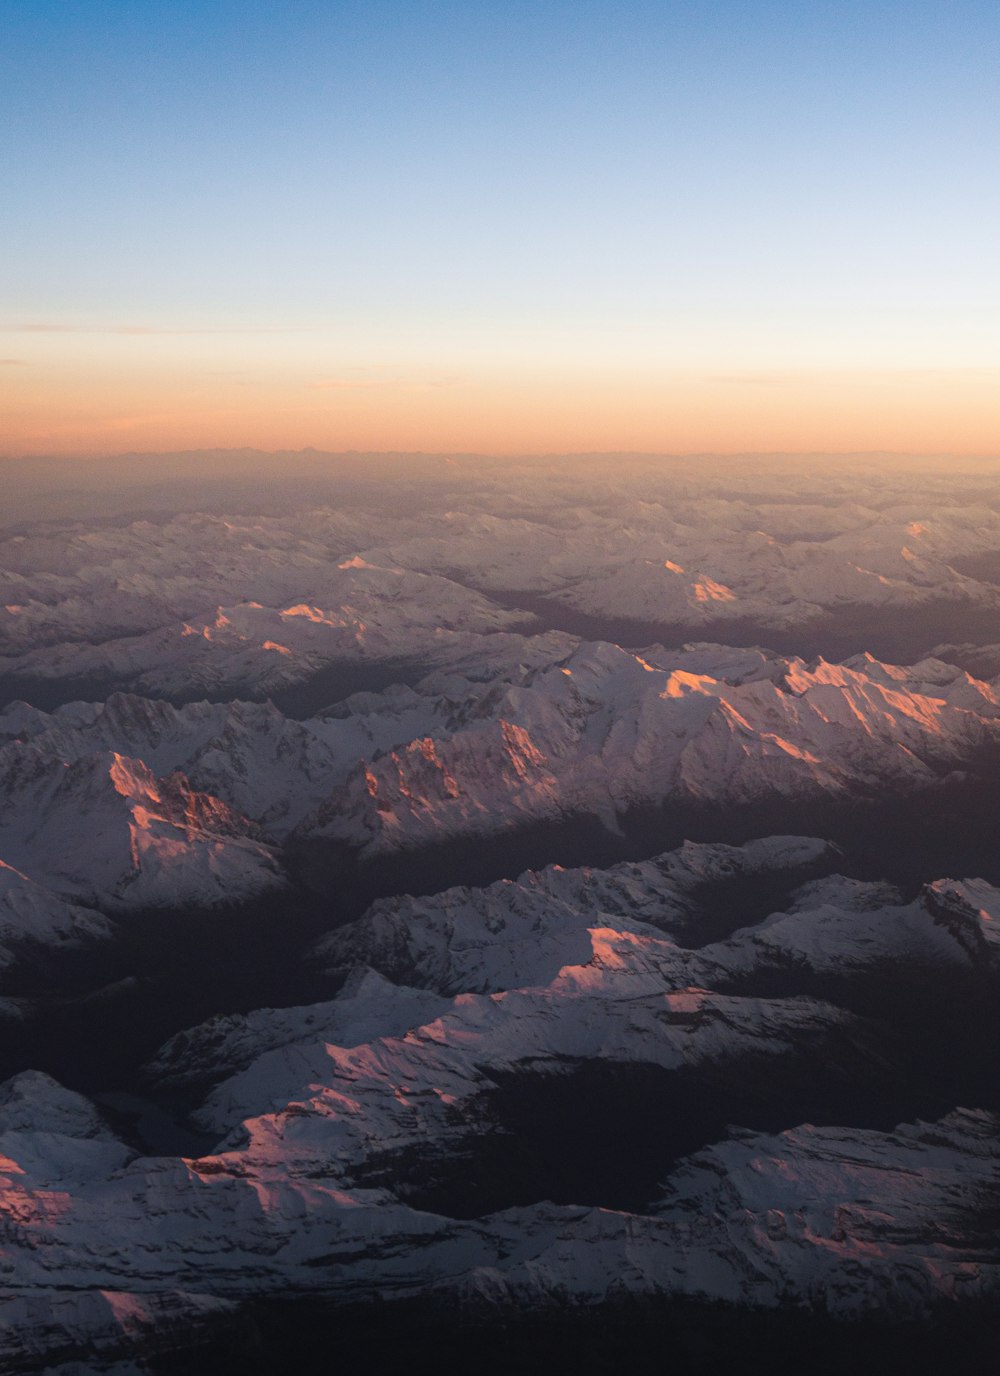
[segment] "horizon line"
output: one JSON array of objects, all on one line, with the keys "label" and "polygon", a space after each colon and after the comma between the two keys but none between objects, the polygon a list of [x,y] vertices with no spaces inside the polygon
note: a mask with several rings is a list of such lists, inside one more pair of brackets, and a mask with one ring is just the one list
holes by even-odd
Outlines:
[{"label": "horizon line", "polygon": [[775,458],[885,458],[1000,461],[1000,451],[964,451],[873,449],[807,450],[803,449],[691,450],[646,450],[624,449],[508,451],[494,450],[350,449],[322,449],[312,445],[286,449],[264,449],[253,446],[207,446],[181,449],[99,450],[71,453],[44,451],[0,454],[0,462],[56,462],[79,463],[132,459],[181,458],[207,455],[226,456],[252,455],[263,458],[277,459],[285,457],[346,458],[397,458],[467,460],[529,460],[619,458],[686,460],[715,458],[732,459]]}]

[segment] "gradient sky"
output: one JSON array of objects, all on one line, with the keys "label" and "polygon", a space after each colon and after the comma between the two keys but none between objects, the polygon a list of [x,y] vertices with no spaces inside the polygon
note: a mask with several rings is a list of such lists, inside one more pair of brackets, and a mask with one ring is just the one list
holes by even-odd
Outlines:
[{"label": "gradient sky", "polygon": [[0,452],[14,454],[234,446],[532,452],[562,450],[881,450],[1000,454],[1000,9],[995,0],[865,0],[564,0],[290,0],[5,0],[0,28],[0,139],[4,151],[0,226]]}]

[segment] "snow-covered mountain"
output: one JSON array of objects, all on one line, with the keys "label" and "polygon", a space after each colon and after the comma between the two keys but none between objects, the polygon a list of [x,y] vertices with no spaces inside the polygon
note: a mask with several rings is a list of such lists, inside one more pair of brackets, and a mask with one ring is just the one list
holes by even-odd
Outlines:
[{"label": "snow-covered mountain", "polygon": [[909,615],[927,607],[983,620],[1000,611],[997,585],[954,567],[1000,547],[1000,520],[976,476],[953,474],[951,494],[928,472],[815,471],[790,499],[787,479],[758,467],[694,473],[689,466],[633,462],[595,480],[579,463],[575,472],[509,467],[476,482],[454,473],[454,490],[432,488],[409,509],[387,505],[379,487],[345,507],[317,506],[286,515],[218,515],[184,512],[155,521],[44,524],[0,538],[0,673],[36,679],[109,678],[119,687],[155,694],[265,695],[308,677],[326,664],[408,660],[437,664],[451,655],[463,635],[488,635],[527,622],[526,611],[506,612],[473,589],[547,597],[558,606],[604,620],[700,628],[753,623],[761,628],[810,628],[847,609]]},{"label": "snow-covered mountain", "polygon": [[28,746],[8,746],[0,750],[0,848],[12,868],[66,897],[113,908],[234,902],[282,882],[280,868],[271,849],[261,842],[254,826],[217,797],[194,790],[181,772],[157,779],[144,763],[113,752],[99,752],[67,763]]},{"label": "snow-covered mountain", "polygon": [[904,670],[862,656],[836,666],[702,644],[671,652],[655,646],[637,654],[606,643],[582,644],[560,662],[534,669],[474,700],[446,735],[437,732],[363,762],[340,789],[298,828],[302,836],[340,840],[370,855],[462,835],[488,833],[581,813],[598,815],[612,828],[629,809],[675,801],[736,805],[774,798],[873,797],[931,787],[946,772],[968,765],[1000,738],[997,691],[952,666],[930,660]]},{"label": "snow-covered mountain", "polygon": [[645,862],[623,864],[607,869],[567,869],[556,866],[481,888],[455,887],[424,898],[405,896],[379,900],[359,920],[336,928],[318,943],[318,957],[334,967],[368,966],[398,983],[455,994],[465,991],[491,993],[526,985],[547,984],[564,967],[596,959],[593,934],[613,930],[625,941],[637,937],[642,948],[681,971],[683,979],[695,983],[710,968],[689,951],[681,956],[677,945],[700,946],[698,891],[714,882],[769,875],[804,876],[814,866],[836,855],[826,842],[806,838],[782,837],[750,842],[741,847],[685,843],[681,849]]},{"label": "snow-covered mountain", "polygon": [[846,607],[910,611],[933,602],[994,610],[1000,605],[996,588],[956,571],[950,561],[1000,547],[996,512],[979,506],[951,505],[918,496],[891,506],[865,506],[849,500],[814,502],[743,498],[739,475],[732,475],[716,499],[671,491],[668,479],[658,500],[638,497],[625,476],[619,501],[589,506],[562,495],[544,514],[514,515],[465,508],[447,514],[441,529],[364,551],[367,558],[441,574],[493,593],[545,594],[558,604],[590,616],[645,623],[719,626],[742,619],[777,628],[809,625]]},{"label": "snow-covered mountain", "polygon": [[[429,667],[473,651],[486,634],[516,630],[533,620],[524,613],[508,612],[475,593],[440,578],[373,566],[356,557],[331,566],[306,600],[267,606],[255,600],[212,606],[202,603],[197,613],[138,635],[106,637],[96,646],[76,637],[0,658],[0,673],[27,680],[96,680],[172,698],[199,694],[265,696],[310,678],[329,665],[412,661]],[[7,606],[6,617],[20,628],[20,618],[28,618],[22,638],[30,641],[39,609],[31,603]]]},{"label": "snow-covered mountain", "polygon": [[[778,1136],[746,1135],[695,1156],[671,1177],[658,1211],[645,1215],[542,1203],[466,1222],[376,1201],[370,1192],[346,1192],[327,1179],[260,1177],[223,1156],[182,1163],[137,1158],[108,1178],[78,1181],[89,1138],[50,1133],[49,1162],[39,1167],[30,1132],[6,1132],[2,1204],[10,1234],[20,1242],[18,1274],[8,1280],[2,1305],[4,1359],[14,1366],[67,1347],[116,1354],[154,1349],[158,1329],[228,1311],[234,1298],[286,1289],[319,1293],[333,1285],[353,1295],[461,1292],[510,1303],[560,1299],[592,1304],[616,1294],[686,1294],[766,1305],[825,1302],[839,1314],[869,1310],[908,1315],[946,1297],[986,1300],[995,1295],[1000,1275],[995,1242],[982,1228],[982,1209],[996,1207],[998,1121],[985,1114],[961,1111],[933,1124],[903,1125],[891,1132],[801,1127]],[[101,1142],[90,1156],[105,1158],[116,1149]]]},{"label": "snow-covered mountain", "polygon": [[[379,904],[357,924],[326,939],[322,958],[362,956],[398,972],[400,952],[421,989],[359,967],[335,997],[321,1004],[218,1018],[170,1039],[152,1069],[163,1083],[216,1082],[198,1116],[225,1139],[210,1155],[189,1159],[141,1156],[121,1141],[88,1101],[39,1073],[24,1073],[0,1088],[0,1208],[6,1220],[5,1354],[10,1361],[72,1341],[124,1352],[185,1315],[228,1315],[231,1302],[269,1293],[480,1295],[494,1303],[599,1302],[624,1287],[636,1295],[690,1295],[761,1306],[825,1304],[836,1313],[918,1313],[943,1300],[993,1297],[1000,1288],[1000,1247],[984,1219],[1000,1197],[1000,1120],[975,1107],[888,1128],[795,1125],[777,1133],[732,1128],[676,1160],[686,1083],[704,1099],[730,1092],[743,1107],[824,1078],[841,1085],[892,1076],[890,1048],[878,1026],[812,997],[714,993],[704,981],[751,977],[781,961],[872,978],[883,965],[987,970],[941,904],[978,903],[978,918],[1000,905],[997,890],[943,881],[909,904],[883,886],[808,872],[837,858],[821,842],[785,837],[741,847],[700,846],[605,872],[555,869],[489,888]],[[501,1203],[511,1162],[531,1189],[530,1119],[517,1112],[518,1093],[556,1095],[579,1080],[582,1096],[607,1094],[611,1076],[643,1073],[663,1106],[650,1111],[662,1140],[662,1167],[642,1207],[606,1208],[596,1199]],[[784,876],[791,888],[786,912],[766,916],[714,943],[700,942],[699,893],[707,884],[760,875]],[[449,1214],[446,1201],[500,1168],[500,1208]],[[622,1139],[613,1159],[593,1158],[589,1190],[611,1189],[636,1146]],[[145,1314],[140,1331],[119,1320]],[[452,992],[465,978],[481,992]]]},{"label": "snow-covered mountain", "polygon": [[[454,994],[464,990],[486,993],[551,981],[566,967],[609,958],[608,932],[658,969],[688,983],[708,985],[775,969],[850,975],[904,966],[938,970],[972,965],[988,973],[996,964],[996,889],[982,881],[936,881],[907,903],[890,884],[858,881],[832,872],[806,881],[810,869],[835,867],[837,851],[823,842],[804,838],[768,838],[738,847],[690,844],[647,862],[618,865],[606,870],[549,868],[481,889],[457,887],[426,898],[403,897],[378,900],[362,917],[327,934],[317,945],[318,958],[335,968],[370,967],[398,983]],[[763,874],[802,881],[784,907],[751,924],[740,924],[739,897],[733,897],[732,933],[723,939],[705,941],[699,891],[714,882],[755,878]]]},{"label": "snow-covered mountain", "polygon": [[219,604],[257,602],[274,607],[299,601],[325,587],[329,591],[352,584],[352,574],[337,568],[387,525],[377,503],[366,513],[325,508],[285,518],[184,512],[160,521],[72,522],[38,526],[0,540],[3,637],[13,654],[33,650],[41,644],[106,640],[137,634],[189,619]]},{"label": "snow-covered mountain", "polygon": [[120,693],[99,704],[69,704],[49,714],[16,702],[0,714],[0,855],[32,880],[73,901],[116,906],[219,901],[244,897],[276,881],[277,861],[267,845],[341,843],[366,858],[470,835],[495,835],[531,823],[591,814],[612,830],[634,809],[671,803],[747,807],[768,799],[814,801],[932,790],[951,772],[972,766],[1000,741],[1000,708],[995,688],[940,660],[901,669],[863,655],[838,665],[705,644],[639,652],[557,636],[505,638],[497,659],[429,675],[415,686],[355,695],[332,712],[299,723],[267,703],[169,704]]},{"label": "snow-covered mountain", "polygon": [[51,890],[35,882],[8,863],[0,859],[0,969],[11,964],[27,949],[78,945],[82,942],[107,937],[112,926],[102,913],[67,901]]},{"label": "snow-covered mountain", "polygon": [[[14,526],[17,492],[0,528],[0,963],[5,1031],[0,1078],[0,1369],[145,1372],[160,1351],[175,1371],[204,1334],[232,1334],[235,1354],[263,1301],[439,1301],[510,1319],[529,1310],[663,1299],[850,1316],[964,1315],[1000,1296],[999,897],[993,828],[1000,743],[1000,505],[994,467],[858,457],[829,463],[590,456],[540,462],[343,457],[325,478],[324,456],[283,456],[303,487],[198,506],[194,478],[107,492],[107,518],[71,515]],[[839,843],[766,830],[819,829]],[[80,512],[98,507],[81,477]]]}]

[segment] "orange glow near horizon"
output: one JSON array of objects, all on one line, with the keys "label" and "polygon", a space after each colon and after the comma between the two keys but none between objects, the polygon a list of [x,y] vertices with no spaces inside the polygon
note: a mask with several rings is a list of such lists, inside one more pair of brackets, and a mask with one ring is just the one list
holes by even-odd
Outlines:
[{"label": "orange glow near horizon", "polygon": [[127,24],[89,0],[73,5],[18,4],[5,31],[4,307],[0,322],[0,455],[99,454],[231,448],[485,453],[900,453],[1000,457],[1000,334],[994,266],[1000,217],[992,166],[998,131],[995,6],[886,5],[813,5],[777,0],[770,4],[354,4],[129,6]]},{"label": "orange glow near horizon", "polygon": [[80,359],[72,366],[51,362],[12,364],[0,370],[5,422],[0,451],[8,456],[234,448],[507,453],[622,451],[697,453],[889,451],[965,455],[1000,455],[999,370],[801,370],[722,373],[610,369],[442,369],[436,372],[384,367],[313,378],[287,366],[242,368],[207,376],[179,363],[155,369],[103,365]]}]

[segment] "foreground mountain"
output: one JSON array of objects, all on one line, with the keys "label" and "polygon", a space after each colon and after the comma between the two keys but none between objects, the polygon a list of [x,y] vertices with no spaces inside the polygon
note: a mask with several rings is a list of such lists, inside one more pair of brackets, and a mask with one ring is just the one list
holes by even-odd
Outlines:
[{"label": "foreground mountain", "polygon": [[[945,999],[957,988],[947,977],[996,980],[989,950],[976,944],[1000,898],[988,885],[940,883],[910,903],[883,887],[814,872],[836,858],[822,842],[780,837],[743,848],[703,845],[606,872],[553,870],[487,888],[384,903],[323,942],[321,959],[367,959],[384,973],[359,968],[326,1003],[219,1018],[170,1040],[150,1072],[156,1082],[212,1085],[198,1118],[223,1139],[208,1156],[150,1157],[125,1144],[88,1100],[38,1073],[21,1073],[0,1089],[1,1206],[6,1225],[5,1359],[13,1365],[72,1349],[122,1354],[153,1350],[181,1325],[192,1342],[203,1324],[232,1322],[234,1305],[265,1295],[480,1297],[492,1304],[601,1303],[614,1293],[700,1297],[765,1307],[822,1303],[837,1313],[918,1313],[937,1303],[994,1297],[1000,1289],[1000,1249],[989,1219],[1000,1203],[1000,1120],[988,1108],[956,1107],[933,1121],[879,1122],[907,1092],[893,1027],[800,992],[761,998],[753,982],[779,967],[807,978],[837,966],[860,990],[891,963],[900,978],[935,976]],[[706,884],[761,875],[788,885],[786,911],[764,915],[708,943],[698,905]],[[782,1118],[806,1107],[855,1118],[854,1125],[737,1129],[727,1123]]]},{"label": "foreground mountain", "polygon": [[[693,1157],[675,1171],[655,1212],[643,1215],[547,1204],[509,1210],[478,1220],[450,1220],[337,1188],[334,1181],[236,1171],[239,1162],[225,1156],[186,1163],[134,1159],[102,1183],[81,1180],[84,1171],[126,1154],[114,1142],[95,1137],[81,1102],[77,1122],[47,1133],[44,1161],[36,1145],[41,1129],[4,1128],[3,1208],[19,1254],[19,1270],[3,1301],[5,1360],[13,1366],[51,1349],[148,1350],[176,1318],[227,1314],[226,1299],[292,1285],[307,1293],[336,1287],[343,1292],[440,1293],[452,1287],[459,1270],[463,1292],[524,1303],[552,1295],[592,1304],[624,1286],[634,1294],[714,1294],[758,1306],[825,1296],[841,1313],[889,1305],[899,1313],[919,1308],[936,1296],[983,1298],[995,1294],[1000,1274],[995,1238],[981,1223],[984,1210],[995,1208],[998,1188],[997,1119],[967,1111],[885,1132],[801,1128],[773,1137],[747,1134]],[[53,1210],[53,1189],[65,1203]],[[153,1234],[149,1214],[161,1219]]]}]

